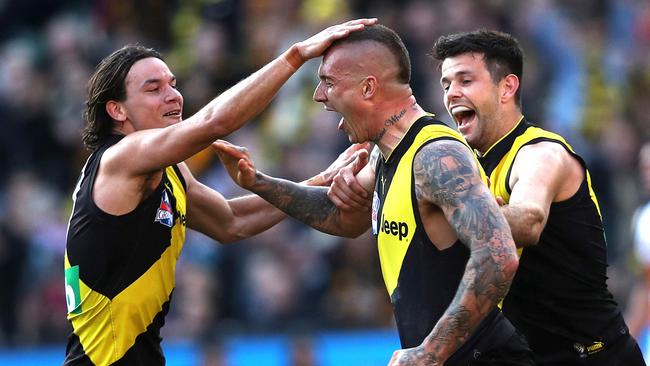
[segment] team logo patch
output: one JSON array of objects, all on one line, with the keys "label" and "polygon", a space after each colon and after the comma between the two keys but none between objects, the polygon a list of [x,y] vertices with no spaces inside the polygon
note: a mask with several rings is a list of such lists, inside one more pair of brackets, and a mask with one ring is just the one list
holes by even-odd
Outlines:
[{"label": "team logo patch", "polygon": [[160,205],[156,213],[155,222],[158,222],[168,227],[172,227],[174,219],[173,212],[168,195],[166,190],[163,190],[163,193]]},{"label": "team logo patch", "polygon": [[375,190],[373,194],[372,211],[372,231],[373,235],[377,235],[378,233],[378,212],[380,204],[380,200],[378,195],[376,191]]}]

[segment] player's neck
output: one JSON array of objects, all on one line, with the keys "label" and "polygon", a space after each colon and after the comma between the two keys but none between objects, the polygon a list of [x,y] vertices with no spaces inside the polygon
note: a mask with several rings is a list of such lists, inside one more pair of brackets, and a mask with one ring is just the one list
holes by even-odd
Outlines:
[{"label": "player's neck", "polygon": [[381,121],[381,131],[386,131],[381,134],[381,138],[376,142],[382,153],[386,158],[393,151],[416,120],[427,114],[417,103],[414,97],[411,96],[408,100],[400,104],[386,109],[379,117]]}]

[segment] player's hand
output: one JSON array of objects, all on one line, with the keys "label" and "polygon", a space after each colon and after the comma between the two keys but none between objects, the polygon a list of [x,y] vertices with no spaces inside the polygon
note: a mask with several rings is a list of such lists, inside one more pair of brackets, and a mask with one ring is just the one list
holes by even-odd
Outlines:
[{"label": "player's hand", "polygon": [[498,205],[501,206],[502,206],[506,205],[505,200],[500,196],[496,196],[495,198]]},{"label": "player's hand", "polygon": [[356,144],[351,145],[337,157],[338,158],[329,165],[325,170],[306,182],[310,185],[329,186],[332,184],[334,178],[339,172],[343,168],[351,164],[358,156],[360,160],[358,169],[361,169],[368,162],[368,154],[370,147],[369,141],[364,143]]},{"label": "player's hand", "polygon": [[369,211],[372,203],[370,199],[370,195],[358,181],[356,175],[368,162],[368,156],[367,151],[363,154],[357,154],[353,161],[346,166],[340,169],[338,174],[334,178],[327,194],[329,199],[341,210],[358,210]]},{"label": "player's hand", "polygon": [[313,58],[321,56],[323,53],[335,40],[346,37],[352,32],[362,30],[367,26],[375,24],[377,22],[377,18],[365,18],[353,20],[340,24],[329,27],[306,40],[299,42],[295,45],[302,60],[306,61]]},{"label": "player's hand", "polygon": [[212,144],[212,146],[231,178],[242,188],[249,189],[254,186],[257,180],[256,175],[257,171],[250,157],[246,148],[234,145],[224,140],[218,140]]},{"label": "player's hand", "polygon": [[397,350],[393,354],[388,366],[442,366],[443,362],[438,360],[434,355],[427,353],[423,346],[419,346],[413,348]]}]

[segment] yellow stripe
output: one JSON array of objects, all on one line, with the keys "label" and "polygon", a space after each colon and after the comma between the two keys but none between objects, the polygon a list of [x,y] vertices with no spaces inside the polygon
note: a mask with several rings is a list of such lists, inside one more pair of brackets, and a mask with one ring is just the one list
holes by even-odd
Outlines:
[{"label": "yellow stripe", "polygon": [[[95,365],[108,365],[117,361],[133,346],[138,335],[142,334],[152,322],[156,315],[161,312],[163,304],[168,301],[175,284],[175,267],[185,239],[184,219],[175,219],[170,246],[163,252],[161,256],[144,274],[111,300],[93,290],[80,280],[81,304],[82,313],[78,314],[68,313],[68,318],[74,327],[74,333],[78,336],[86,354]],[[186,196],[180,180],[172,168],[167,168],[167,175],[173,187],[177,212],[184,216],[186,212]],[[70,265],[66,254],[63,266],[69,269]]]}]

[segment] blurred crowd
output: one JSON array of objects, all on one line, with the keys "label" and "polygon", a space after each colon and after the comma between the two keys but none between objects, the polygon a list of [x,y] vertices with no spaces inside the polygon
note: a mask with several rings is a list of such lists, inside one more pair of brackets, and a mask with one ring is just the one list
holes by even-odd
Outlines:
[{"label": "blurred crowd", "polygon": [[[160,50],[176,76],[185,100],[184,115],[190,116],[211,99],[276,56],[292,44],[332,24],[356,17],[375,17],[401,34],[412,58],[412,86],[421,105],[449,123],[443,104],[437,65],[426,56],[438,35],[483,27],[510,32],[520,40],[526,52],[522,99],[527,119],[563,135],[588,162],[607,228],[610,264],[610,286],[624,310],[634,284],[643,284],[645,269],[636,258],[631,227],[633,212],[650,198],[639,184],[638,157],[642,145],[650,140],[650,115],[644,109],[650,105],[650,3],[646,0],[400,0],[232,0],[52,1],[0,1],[0,112],[3,132],[0,136],[0,164],[6,172],[0,176],[0,348],[64,342],[70,330],[66,318],[63,267],[66,228],[72,202],[70,198],[80,169],[88,155],[80,140],[86,83],[100,59],[127,43],[139,43]],[[212,345],[230,334],[280,332],[303,334],[322,329],[383,328],[392,327],[392,310],[382,281],[375,244],[368,233],[355,240],[324,235],[289,219],[265,233],[238,243],[223,245],[190,231],[179,263],[177,285],[163,335],[168,339],[187,339]],[[338,116],[310,100],[317,81],[318,59],[302,67],[279,93],[270,108],[227,139],[249,148],[260,170],[298,182],[323,170],[349,143],[337,128]],[[203,151],[188,162],[198,178],[230,198],[243,194],[230,180],[211,151]]]}]

